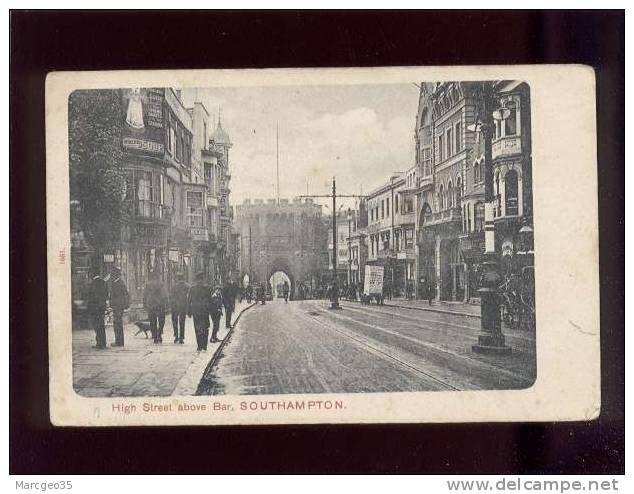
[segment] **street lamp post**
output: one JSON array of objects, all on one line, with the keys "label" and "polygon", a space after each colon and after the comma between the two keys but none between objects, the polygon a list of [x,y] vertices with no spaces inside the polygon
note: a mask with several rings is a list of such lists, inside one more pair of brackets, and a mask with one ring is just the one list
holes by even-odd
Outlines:
[{"label": "street lamp post", "polygon": [[[494,117],[493,106],[494,93],[492,84],[488,82],[481,82],[480,95],[482,99],[482,116],[479,121],[469,126],[469,130],[481,132],[484,142],[484,152],[485,170],[484,174],[485,196],[485,248],[481,286],[478,291],[481,298],[481,326],[477,344],[472,345],[472,352],[488,354],[511,354],[511,348],[506,345],[501,326],[499,299],[498,289],[501,278],[497,270],[497,255],[495,251],[495,237],[493,207],[494,203],[492,149],[492,140],[495,127],[493,121]],[[505,116],[502,110],[496,110],[495,118],[502,121]]]}]

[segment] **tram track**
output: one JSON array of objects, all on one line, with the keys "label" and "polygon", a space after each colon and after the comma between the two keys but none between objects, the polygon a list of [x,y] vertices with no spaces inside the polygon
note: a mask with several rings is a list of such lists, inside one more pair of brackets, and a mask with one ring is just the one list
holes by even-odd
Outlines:
[{"label": "tram track", "polygon": [[327,322],[310,312],[304,312],[304,316],[310,319],[315,323],[343,336],[376,355],[399,365],[418,375],[423,377],[435,383],[445,389],[456,391],[460,391],[464,389],[457,387],[443,379],[436,376],[422,369],[415,365],[397,357],[383,350],[376,345],[371,344],[362,338],[349,334],[349,332],[342,330]]},{"label": "tram track", "polygon": [[[371,330],[380,332],[391,337],[407,341],[433,352],[448,355],[449,358],[459,358],[484,371],[493,369],[497,372],[516,382],[520,382],[527,386],[533,385],[534,380],[526,377],[515,372],[489,362],[485,362],[467,355],[462,354],[419,339],[409,335],[405,335],[398,332],[381,327],[380,326],[340,314],[331,312],[326,309],[318,309],[328,315],[339,319],[346,320],[358,325],[367,327]],[[436,331],[434,328],[426,328]]]},{"label": "tram track", "polygon": [[[373,312],[379,314],[387,316],[392,316],[401,320],[405,319],[419,324],[422,322],[427,323],[421,326],[427,329],[438,331],[438,329],[431,326],[431,324],[444,326],[458,330],[462,329],[472,331],[475,327],[470,325],[461,324],[419,316],[401,313],[396,310],[391,310],[389,306],[378,307],[366,306],[358,306],[353,302],[347,301],[341,304],[345,308],[361,313]],[[527,342],[533,342],[534,338],[521,335],[506,333],[506,338],[510,340],[517,340]],[[478,337],[466,335],[476,340]],[[437,317],[442,318],[442,315],[435,313]],[[456,317],[462,317],[459,313]],[[447,314],[449,317],[454,315]],[[423,310],[418,312],[424,313]]]}]

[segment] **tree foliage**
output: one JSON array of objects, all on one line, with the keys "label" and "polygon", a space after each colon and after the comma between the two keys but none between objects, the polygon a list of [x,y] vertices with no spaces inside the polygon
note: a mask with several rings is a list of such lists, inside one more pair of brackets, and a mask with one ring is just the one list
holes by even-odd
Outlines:
[{"label": "tree foliage", "polygon": [[80,90],[72,93],[69,99],[69,146],[70,168],[70,190],[71,200],[78,201],[79,206],[77,212],[82,229],[88,241],[98,255],[102,250],[111,246],[118,241],[121,231],[121,223],[124,213],[125,177],[121,139],[123,112],[121,97],[118,90]]}]

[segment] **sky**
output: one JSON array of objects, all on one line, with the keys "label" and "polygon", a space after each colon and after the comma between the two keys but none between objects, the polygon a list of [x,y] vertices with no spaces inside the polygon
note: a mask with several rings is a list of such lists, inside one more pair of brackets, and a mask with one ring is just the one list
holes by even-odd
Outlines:
[{"label": "sky", "polygon": [[191,107],[195,101],[201,101],[213,118],[217,119],[220,108],[223,128],[229,133],[233,146],[230,152],[231,188],[231,204],[241,204],[245,198],[276,198],[276,124],[279,129],[280,197],[289,199],[302,194],[330,194],[332,177],[336,176],[338,192],[344,194],[366,193],[388,181],[393,172],[405,171],[414,164],[414,132],[419,90],[414,84],[373,85],[291,86],[190,89],[183,89],[182,96],[185,107]]}]

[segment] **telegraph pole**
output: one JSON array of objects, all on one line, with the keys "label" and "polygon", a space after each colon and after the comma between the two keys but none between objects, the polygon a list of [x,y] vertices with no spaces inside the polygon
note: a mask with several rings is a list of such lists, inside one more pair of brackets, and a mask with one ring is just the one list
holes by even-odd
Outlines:
[{"label": "telegraph pole", "polygon": [[333,294],[331,306],[331,309],[340,309],[339,300],[337,264],[337,223],[336,196],[336,182],[333,176],[332,189],[332,213],[333,243],[333,255],[332,259],[333,265]]},{"label": "telegraph pole", "polygon": [[332,198],[332,212],[333,250],[332,262],[333,270],[333,294],[330,309],[334,310],[338,310],[342,309],[339,303],[338,281],[337,270],[337,221],[336,198],[363,198],[363,196],[356,194],[350,195],[336,194],[336,180],[333,176],[332,185],[332,193],[328,195],[301,195],[296,197],[303,198]]}]

